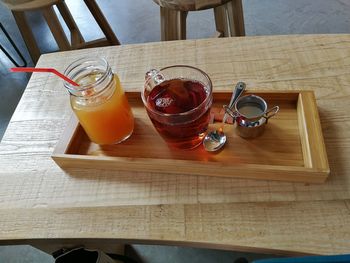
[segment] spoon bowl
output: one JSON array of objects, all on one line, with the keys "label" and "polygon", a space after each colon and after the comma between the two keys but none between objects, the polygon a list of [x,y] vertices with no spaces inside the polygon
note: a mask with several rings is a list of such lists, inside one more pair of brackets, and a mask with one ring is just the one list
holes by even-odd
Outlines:
[{"label": "spoon bowl", "polygon": [[[227,140],[227,136],[225,134],[223,130],[223,128],[226,122],[228,115],[225,111],[225,113],[220,128],[216,130],[210,132],[204,137],[203,141],[203,145],[206,151],[210,152],[214,152],[220,150],[225,144]],[[245,86],[246,86],[244,82],[238,82],[235,87],[235,89],[231,97],[230,103],[227,107],[231,109],[234,105],[237,100],[243,92],[245,90]]]},{"label": "spoon bowl", "polygon": [[206,135],[203,141],[203,145],[206,150],[207,151],[212,152],[217,151],[223,147],[223,146],[226,142],[227,138],[224,132],[223,133],[223,129],[219,129],[210,132]]}]

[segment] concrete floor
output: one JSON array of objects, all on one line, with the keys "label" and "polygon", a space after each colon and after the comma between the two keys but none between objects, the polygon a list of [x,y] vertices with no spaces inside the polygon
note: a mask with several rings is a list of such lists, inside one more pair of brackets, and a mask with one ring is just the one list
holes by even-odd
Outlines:
[{"label": "concrete floor", "polygon": [[[292,0],[243,0],[246,31],[247,35],[309,34],[324,33],[350,33],[350,0]],[[125,0],[112,1],[104,0],[97,0],[122,44],[151,42],[160,40],[160,32],[159,9],[151,0],[139,0],[135,1]],[[171,247],[149,246],[132,246],[133,250],[143,262],[230,262],[242,255],[233,252]],[[0,139],[1,139],[13,112],[25,88],[30,76],[25,74],[14,74],[8,72],[8,68],[13,66],[4,54],[0,51]],[[0,247],[0,262],[14,263],[21,262],[54,262],[51,257],[28,246]],[[206,38],[214,35],[214,29],[213,14],[211,10],[189,13],[187,38]],[[96,38],[100,35],[97,25],[93,25],[91,17],[81,1],[65,0],[84,36],[87,40]],[[53,52],[58,49],[42,17],[34,12],[29,15],[31,26],[41,40],[39,44],[42,52]],[[4,6],[0,3],[0,21],[13,38],[30,65],[32,65],[28,53],[11,14]],[[0,42],[11,52],[14,52],[1,31],[0,36]],[[250,259],[258,258],[262,255],[245,255]]]}]

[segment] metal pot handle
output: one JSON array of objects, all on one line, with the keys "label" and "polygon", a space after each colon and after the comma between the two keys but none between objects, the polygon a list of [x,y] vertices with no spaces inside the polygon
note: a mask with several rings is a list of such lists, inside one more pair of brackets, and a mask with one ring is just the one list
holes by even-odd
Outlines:
[{"label": "metal pot handle", "polygon": [[266,122],[269,121],[267,120],[277,114],[279,110],[279,106],[275,106],[267,110],[264,116],[266,118]]}]

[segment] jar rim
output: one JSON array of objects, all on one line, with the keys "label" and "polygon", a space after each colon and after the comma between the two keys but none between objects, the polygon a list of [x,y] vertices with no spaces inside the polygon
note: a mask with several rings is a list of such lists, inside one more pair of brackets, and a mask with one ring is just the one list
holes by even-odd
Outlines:
[{"label": "jar rim", "polygon": [[75,92],[80,92],[88,90],[92,88],[97,85],[101,84],[107,77],[111,72],[111,68],[109,64],[105,58],[99,57],[92,57],[86,56],[75,60],[68,65],[64,71],[64,75],[73,80],[82,73],[86,69],[92,70],[94,67],[101,66],[103,74],[93,82],[85,84],[79,84],[79,86],[75,86],[64,80],[64,85],[68,90],[71,94]]}]

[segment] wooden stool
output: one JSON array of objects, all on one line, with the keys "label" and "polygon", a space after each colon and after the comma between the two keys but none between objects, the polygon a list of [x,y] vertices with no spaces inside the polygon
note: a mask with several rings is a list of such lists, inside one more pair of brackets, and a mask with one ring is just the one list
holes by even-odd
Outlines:
[{"label": "wooden stool", "polygon": [[[60,50],[66,50],[77,49],[110,45],[120,45],[119,41],[113,32],[106,19],[100,9],[95,0],[83,0],[104,34],[106,38],[103,38],[87,42],[84,39],[71,14],[64,0],[2,0],[11,11],[15,19],[32,59],[35,64],[39,58],[41,53],[39,49],[30,26],[29,25],[26,19],[25,12],[28,11],[39,10],[43,15],[55,39]],[[57,7],[69,30],[71,35],[71,41],[69,42],[54,10],[54,5]]]},{"label": "wooden stool", "polygon": [[243,15],[242,0],[152,0],[160,6],[161,26],[161,40],[175,40],[186,39],[186,20],[188,12],[214,8],[214,13],[217,33],[217,36],[245,36],[244,18]]}]

